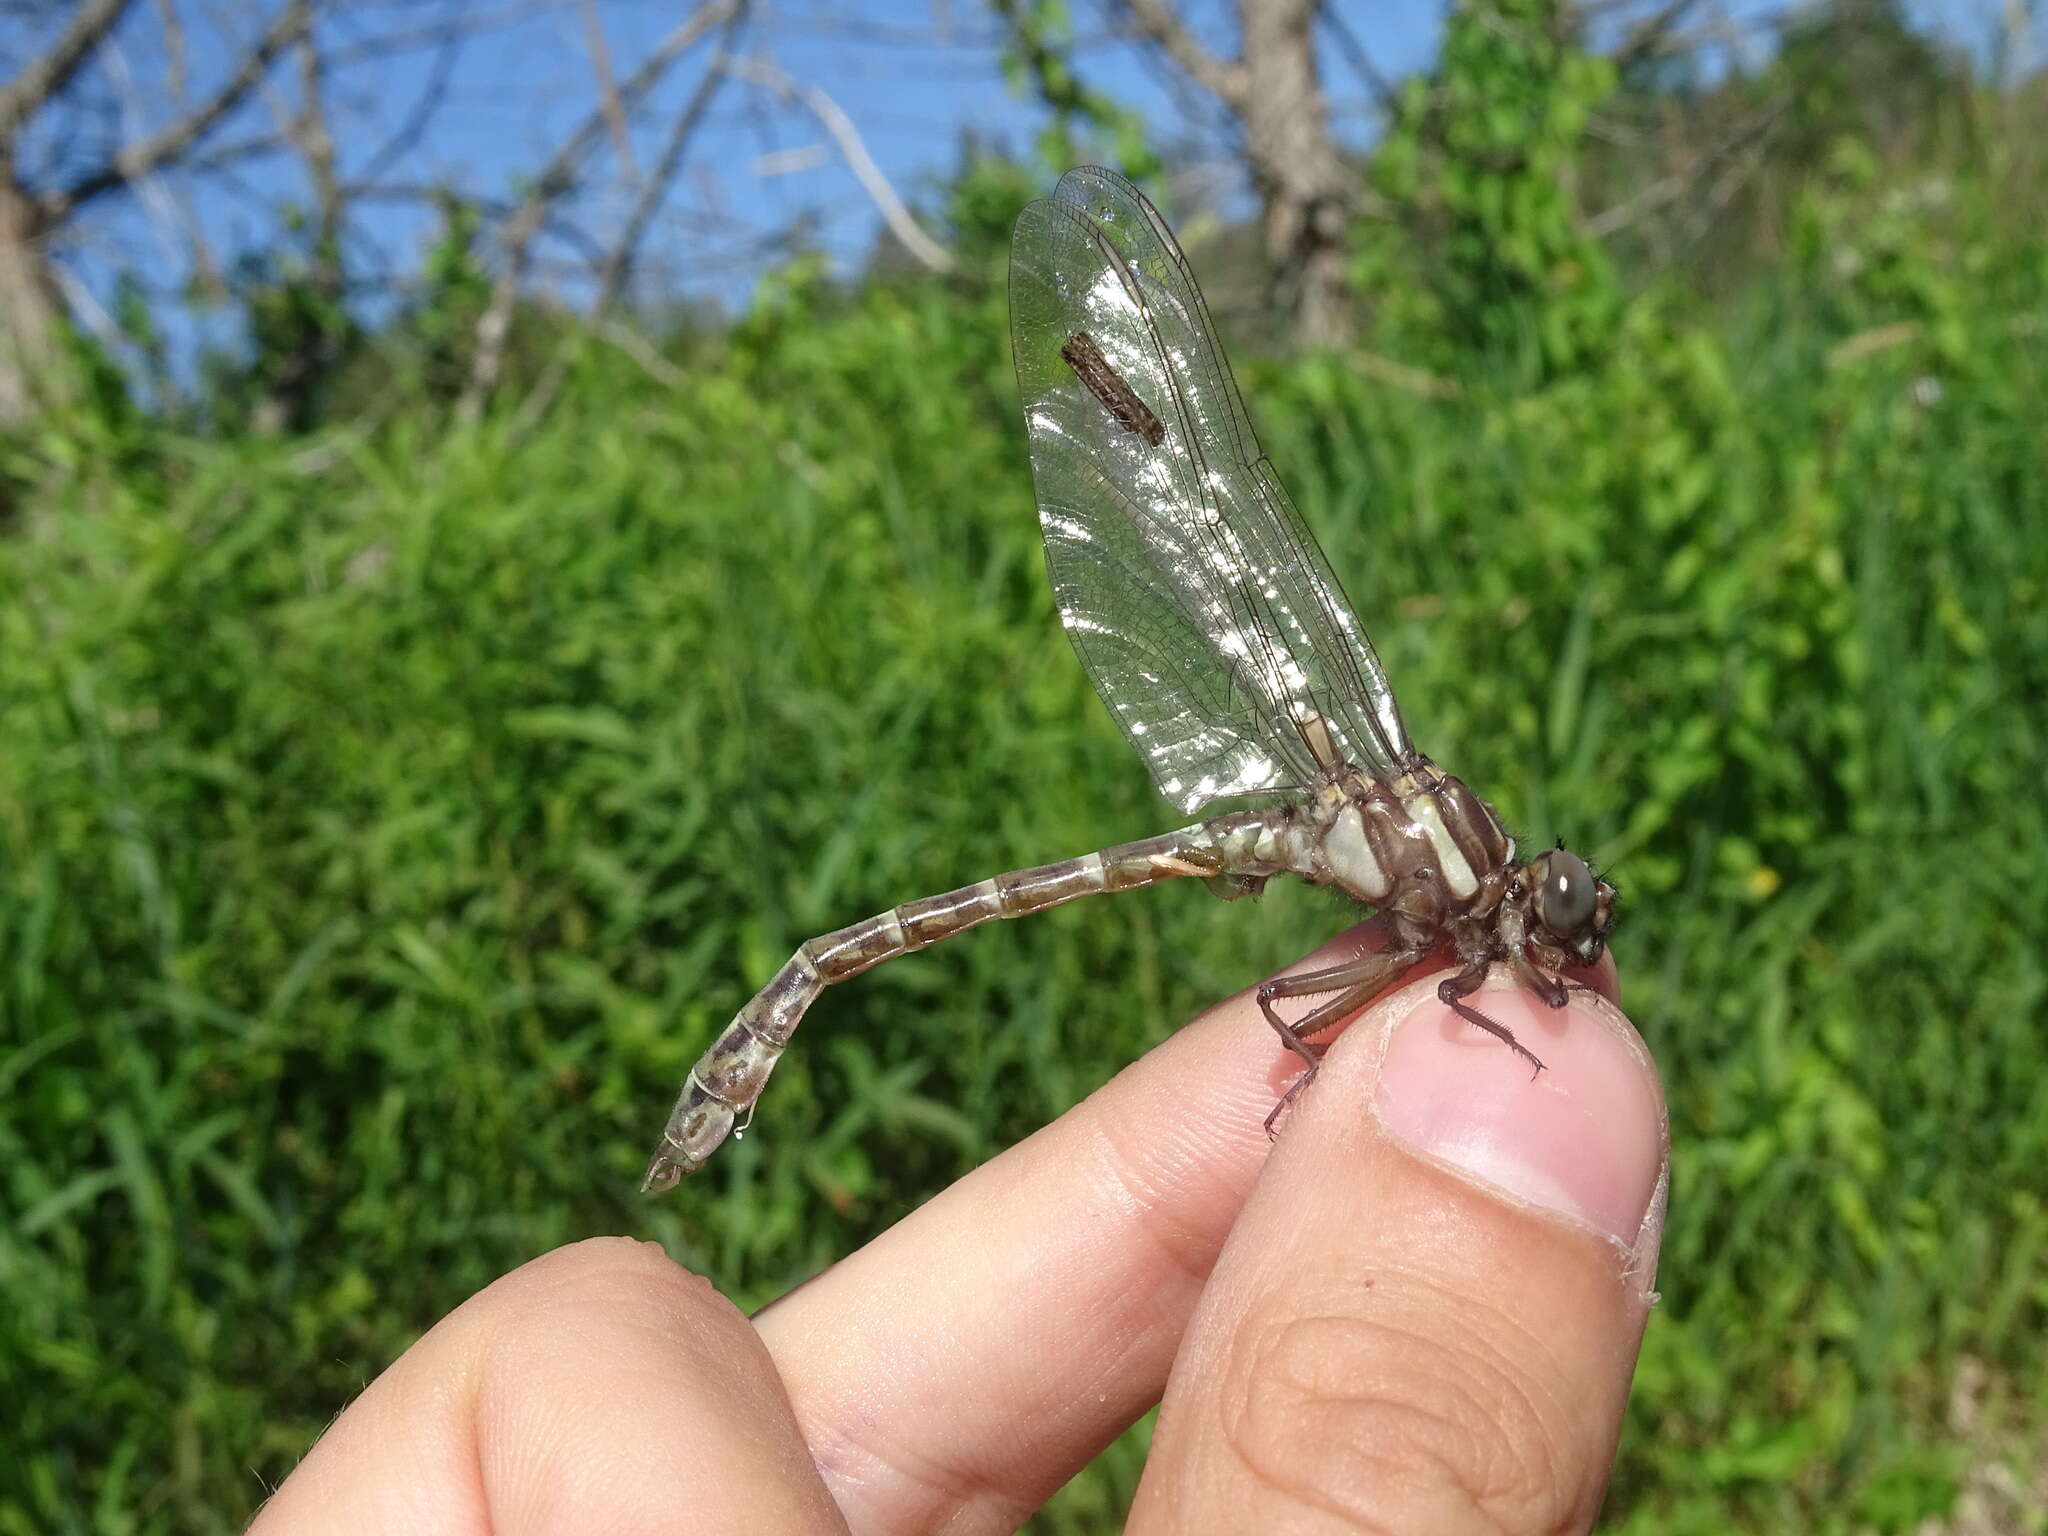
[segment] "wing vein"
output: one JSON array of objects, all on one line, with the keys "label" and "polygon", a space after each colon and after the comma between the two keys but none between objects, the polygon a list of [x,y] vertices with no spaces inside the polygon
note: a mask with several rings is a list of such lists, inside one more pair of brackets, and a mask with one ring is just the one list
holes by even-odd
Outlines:
[{"label": "wing vein", "polygon": [[1340,750],[1355,764],[1386,777],[1414,756],[1394,697],[1362,625],[1258,442],[1190,266],[1158,212],[1123,178],[1092,168],[1074,172],[1020,215],[1012,257],[1013,335],[1050,577],[1064,624],[1091,679],[1167,796],[1188,810],[1222,797],[1299,789],[1319,771],[1297,722],[1304,708],[1321,714]]}]

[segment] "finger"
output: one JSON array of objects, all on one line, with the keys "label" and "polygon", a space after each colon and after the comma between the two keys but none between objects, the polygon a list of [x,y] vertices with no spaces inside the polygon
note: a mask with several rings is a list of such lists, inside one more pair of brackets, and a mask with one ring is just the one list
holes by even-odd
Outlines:
[{"label": "finger", "polygon": [[[1279,1045],[1248,990],[1201,1015],[1054,1124],[977,1170],[865,1248],[756,1317],[830,1487],[856,1530],[1008,1531],[1157,1400],[1206,1275],[1272,1145],[1262,1124],[1300,1062]],[[1295,968],[1326,967],[1384,943],[1378,924],[1345,933]]]},{"label": "finger", "polygon": [[846,1528],[815,1472],[772,1364],[746,1319],[703,1281],[674,1265],[653,1245],[601,1238],[549,1253],[494,1283],[430,1330],[344,1412],[260,1513],[251,1536],[336,1532],[492,1533],[662,1532],[843,1532]]},{"label": "finger", "polygon": [[1375,1005],[1337,1046],[1232,1232],[1177,1361],[1129,1527],[1132,1532],[1195,1530],[1547,1533],[1587,1529],[1602,1495],[1647,1308],[1662,1220],[1667,1143],[1661,1090],[1647,1053],[1625,1019],[1606,1001],[1582,992],[1560,1013],[1503,984],[1470,999],[1546,1061],[1540,1076],[1495,1040],[1459,1020],[1421,983]]}]

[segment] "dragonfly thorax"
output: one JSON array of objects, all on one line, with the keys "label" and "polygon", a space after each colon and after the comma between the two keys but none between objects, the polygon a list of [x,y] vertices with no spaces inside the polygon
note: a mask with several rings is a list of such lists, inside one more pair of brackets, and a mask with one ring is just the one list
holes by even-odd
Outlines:
[{"label": "dragonfly thorax", "polygon": [[1310,800],[1310,814],[1319,827],[1318,868],[1308,874],[1366,903],[1434,925],[1481,914],[1498,904],[1512,871],[1514,847],[1491,808],[1459,781],[1418,755],[1403,772],[1381,780],[1347,768],[1329,775]]},{"label": "dragonfly thorax", "polygon": [[1597,963],[1611,922],[1616,891],[1562,844],[1523,863],[1494,810],[1464,784],[1417,754],[1402,773],[1376,779],[1344,765],[1326,774],[1302,807],[1304,854],[1292,869],[1319,883],[1333,886],[1386,914],[1396,943],[1415,948],[1447,947],[1468,968],[1505,960],[1538,995],[1560,996],[1558,974],[1566,968]]}]

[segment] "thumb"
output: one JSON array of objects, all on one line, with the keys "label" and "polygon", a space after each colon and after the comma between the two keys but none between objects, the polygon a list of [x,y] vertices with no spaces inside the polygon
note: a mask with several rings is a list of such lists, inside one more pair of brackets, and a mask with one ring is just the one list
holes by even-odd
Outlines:
[{"label": "thumb", "polygon": [[1646,1049],[1615,1006],[1582,990],[1563,1011],[1495,982],[1469,1002],[1516,1033],[1547,1065],[1542,1073],[1436,1001],[1434,976],[1381,1000],[1337,1042],[1271,1156],[1213,1271],[1173,1369],[1129,1531],[1540,1533],[1587,1530],[1599,1510],[1648,1307],[1663,1216],[1668,1146],[1662,1091]]}]

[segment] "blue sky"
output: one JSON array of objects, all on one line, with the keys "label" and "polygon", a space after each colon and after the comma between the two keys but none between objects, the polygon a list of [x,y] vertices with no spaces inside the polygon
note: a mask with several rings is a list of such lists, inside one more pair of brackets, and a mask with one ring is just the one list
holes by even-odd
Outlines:
[{"label": "blue sky", "polygon": [[[505,197],[539,165],[595,101],[591,26],[599,26],[615,73],[623,76],[689,8],[656,0],[466,0],[473,16],[522,18],[480,31],[444,62],[431,47],[346,62],[407,12],[397,0],[329,22],[321,36],[337,65],[329,105],[345,181],[360,174],[446,64],[444,102],[418,143],[383,179]],[[762,7],[741,46],[833,96],[893,183],[909,195],[952,164],[964,132],[1028,150],[1042,115],[1003,81],[988,13],[973,0],[799,0]],[[873,206],[813,118],[729,83],[699,137],[669,213],[652,231],[646,248],[656,280],[728,301],[740,299],[769,258],[763,242],[807,218],[817,244],[849,261],[871,248],[877,223]],[[118,269],[138,272],[161,298],[175,294],[189,269],[196,233],[217,262],[274,241],[279,203],[303,195],[303,173],[290,157],[244,164],[231,179],[170,178],[94,216],[66,256],[72,271],[104,298]],[[1140,112],[1165,148],[1219,143],[1144,52],[1092,31],[1082,6],[1079,58],[1088,82]],[[1428,66],[1440,34],[1443,0],[1351,0],[1330,7],[1385,75],[1397,78]],[[172,108],[157,7],[137,5],[110,66],[124,75],[132,120],[160,121]],[[435,220],[422,204],[366,204],[353,257],[361,270],[411,271]],[[186,74],[186,100],[201,95],[231,57],[225,22],[253,31],[254,0],[245,14],[195,8]],[[1325,81],[1341,136],[1360,143],[1373,132],[1372,94],[1338,49],[1323,47]],[[1995,34],[2006,0],[1910,0],[1920,23],[1974,45]],[[680,66],[631,139],[641,166],[699,75],[707,46]],[[579,222],[599,239],[616,226],[627,198],[610,157],[599,162],[608,193],[579,207]],[[221,131],[222,142],[263,129],[293,97],[289,71],[279,71],[276,86]],[[1181,9],[1220,51],[1230,48],[1230,8],[1216,0],[1192,0]],[[1721,7],[1748,18],[1781,8],[1774,0],[1736,0]],[[30,40],[16,38],[6,53],[19,58]],[[537,273],[544,287],[563,261]]]}]

